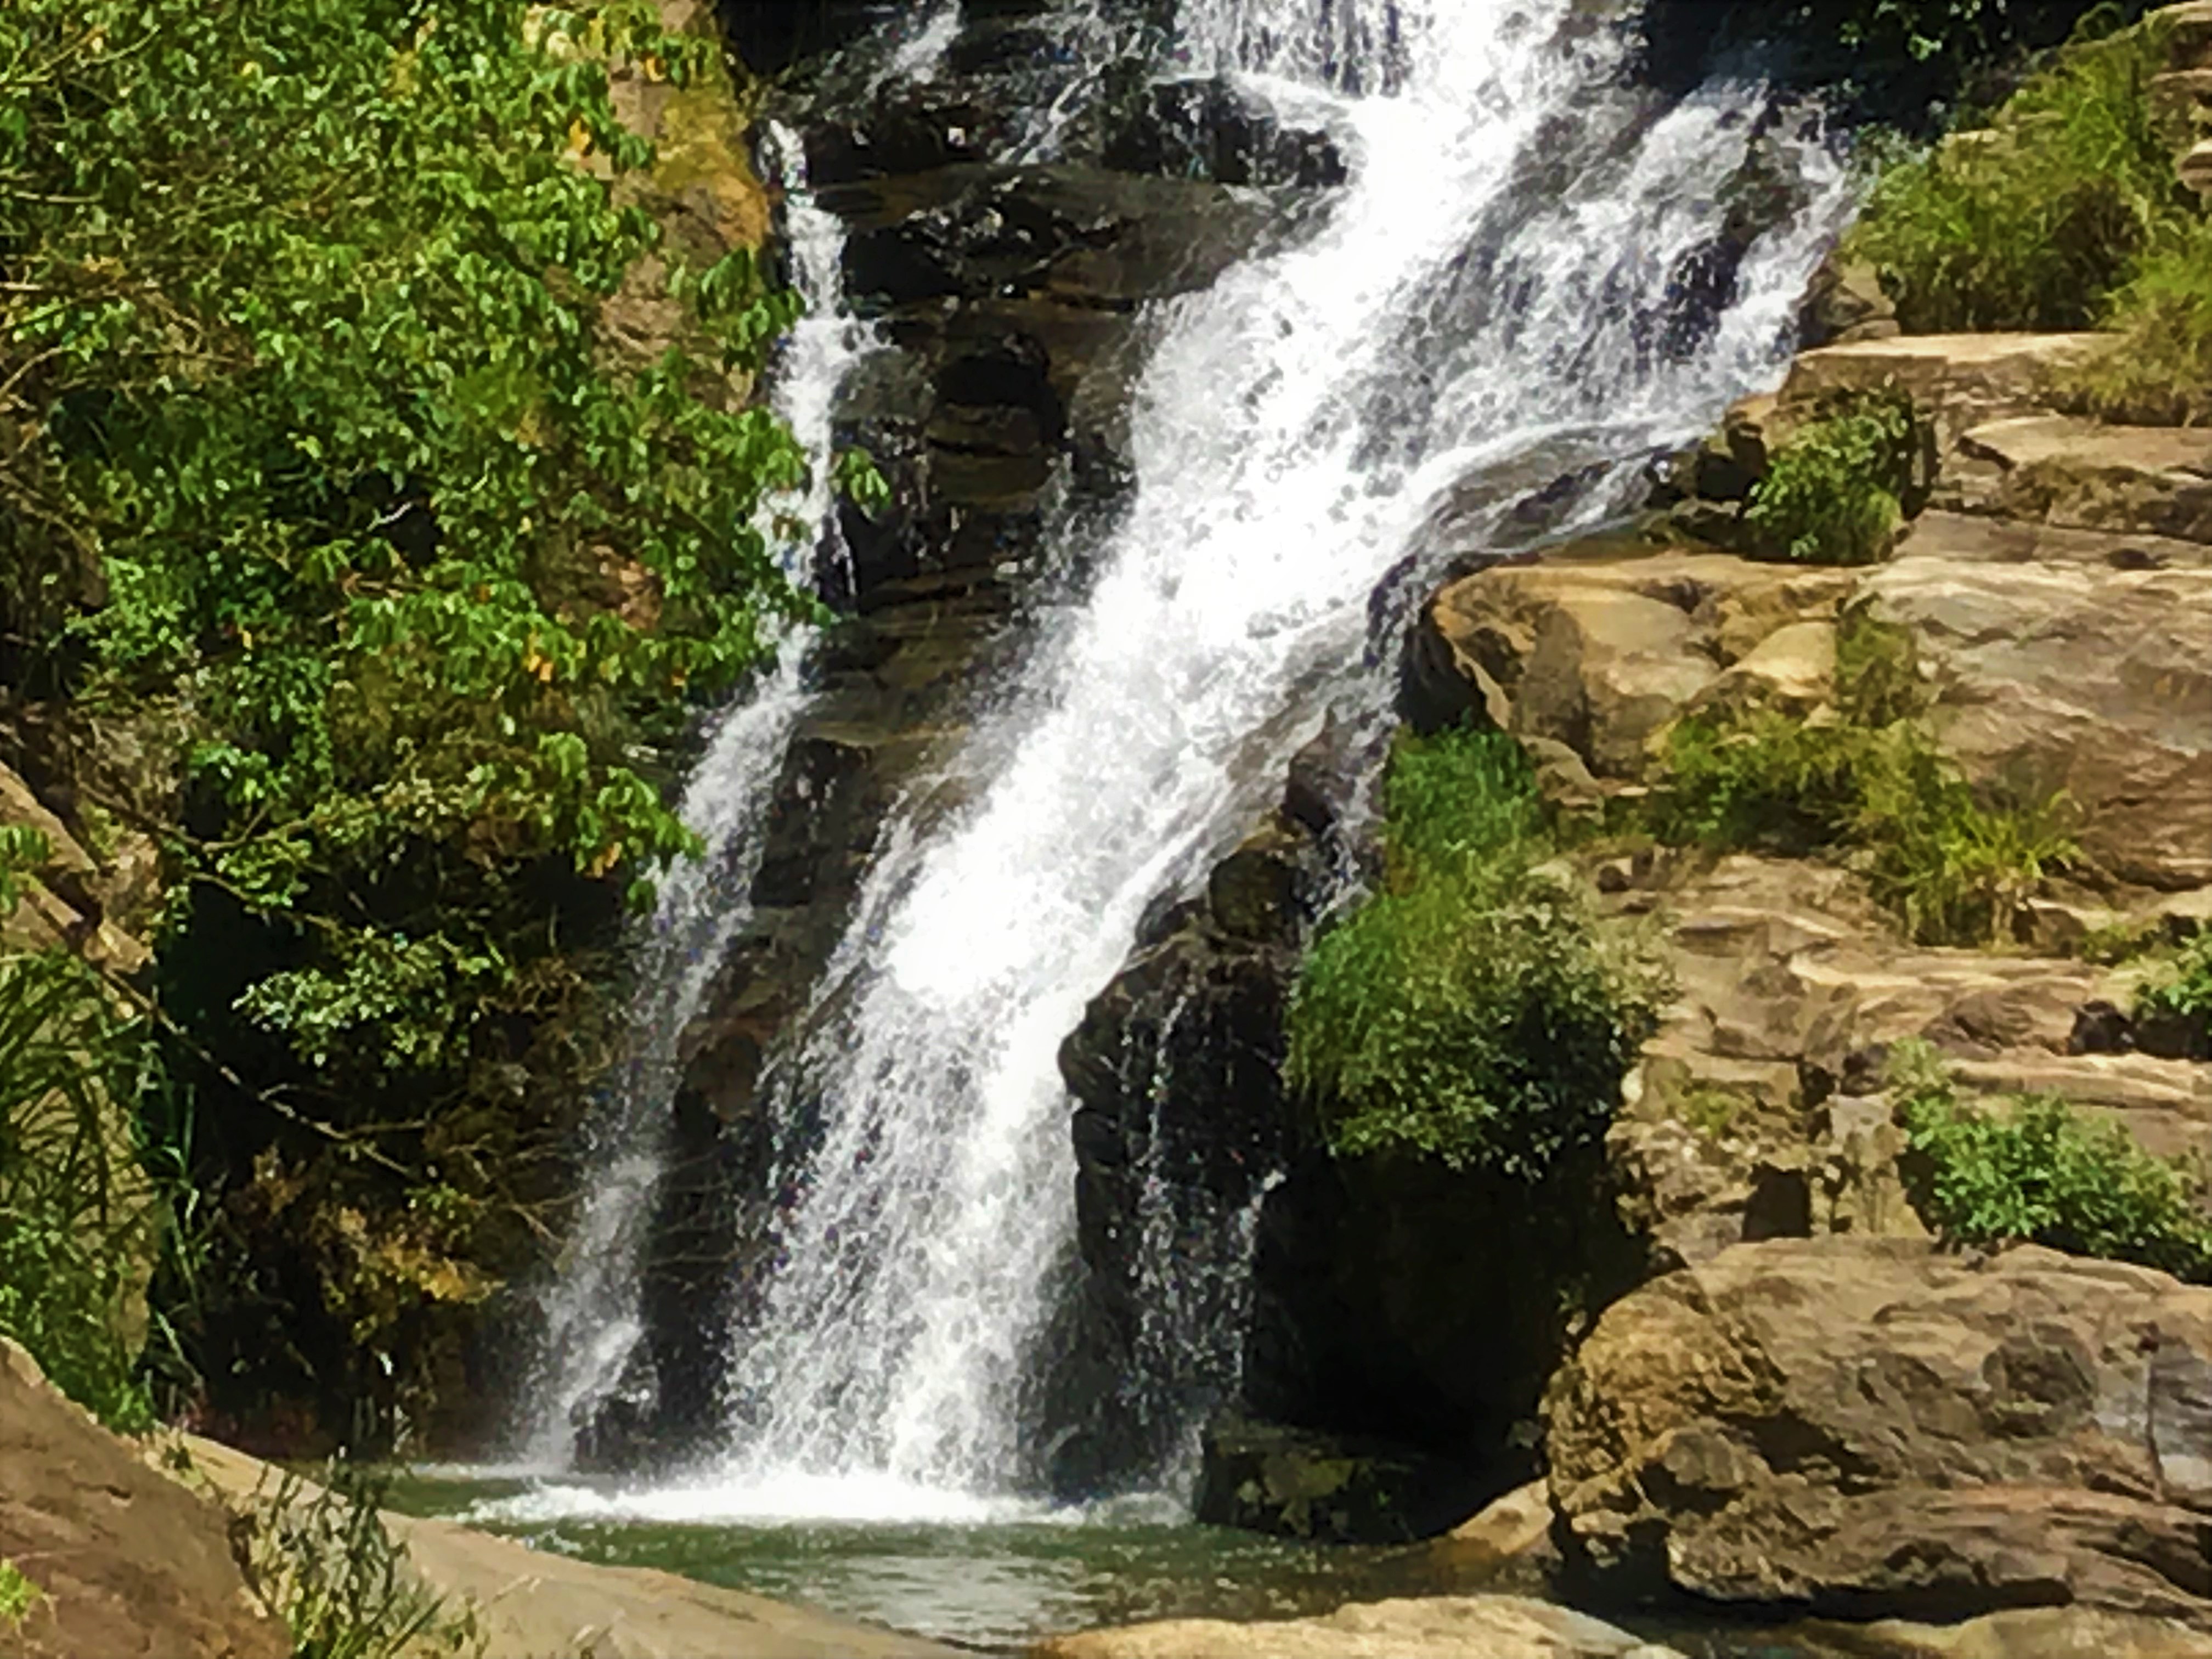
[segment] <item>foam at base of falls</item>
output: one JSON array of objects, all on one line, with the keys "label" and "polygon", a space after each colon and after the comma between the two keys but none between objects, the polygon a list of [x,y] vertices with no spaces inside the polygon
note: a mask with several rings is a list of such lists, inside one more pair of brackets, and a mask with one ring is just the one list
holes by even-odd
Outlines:
[{"label": "foam at base of falls", "polygon": [[758,1484],[702,1480],[632,1489],[549,1481],[521,1494],[475,1504],[460,1518],[471,1524],[510,1525],[584,1520],[675,1525],[767,1527],[808,1523],[865,1526],[890,1523],[950,1527],[1086,1523],[1096,1513],[1087,1509],[931,1487],[880,1474],[862,1473],[836,1476],[781,1475]]}]

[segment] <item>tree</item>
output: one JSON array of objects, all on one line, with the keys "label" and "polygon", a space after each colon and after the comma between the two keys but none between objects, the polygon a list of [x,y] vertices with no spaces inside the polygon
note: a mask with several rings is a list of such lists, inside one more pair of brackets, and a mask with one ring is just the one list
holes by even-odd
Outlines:
[{"label": "tree", "polygon": [[[708,41],[670,34],[641,0],[532,7],[500,0],[16,0],[0,10],[0,607],[7,677],[41,695],[167,732],[182,810],[156,823],[171,876],[163,953],[171,1029],[224,1089],[277,1109],[253,1129],[215,1123],[205,1155],[295,1195],[274,1206],[347,1340],[378,1346],[420,1302],[481,1296],[488,1259],[513,1259],[520,1110],[514,1073],[581,994],[568,917],[613,883],[643,898],[655,867],[692,845],[653,779],[653,763],[700,700],[727,692],[757,660],[767,618],[801,611],[762,528],[763,496],[802,483],[808,463],[785,428],[747,399],[745,374],[796,305],[763,283],[747,250],[705,264],[665,245],[629,186],[651,153],[616,119],[607,68],[683,83],[708,68]],[[617,299],[674,309],[673,344],[648,361],[622,356],[602,324]],[[399,1291],[363,1297],[336,1281],[347,1272]]]}]

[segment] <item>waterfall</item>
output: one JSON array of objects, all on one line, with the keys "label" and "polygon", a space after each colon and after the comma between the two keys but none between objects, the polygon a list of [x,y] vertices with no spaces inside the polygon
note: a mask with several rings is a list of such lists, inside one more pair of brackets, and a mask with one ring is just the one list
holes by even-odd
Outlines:
[{"label": "waterfall", "polygon": [[[524,1459],[537,1468],[567,1468],[575,1459],[579,1417],[635,1383],[648,1240],[670,1155],[671,1106],[681,1080],[680,1048],[732,941],[752,918],[750,892],[762,861],[767,816],[790,739],[810,701],[802,671],[811,633],[796,627],[775,641],[775,663],[720,716],[686,788],[681,817],[703,845],[702,857],[675,866],[663,883],[653,915],[632,943],[628,1054],[587,1127],[582,1207],[563,1271],[548,1291],[543,1308],[545,1347],[524,1444]],[[793,283],[808,308],[785,343],[773,372],[772,405],[816,462],[805,495],[763,507],[762,531],[781,546],[785,574],[809,588],[819,559],[836,556],[837,521],[830,465],[836,393],[873,336],[842,307],[842,225],[812,202],[797,136],[770,125],[767,148],[784,191]]]},{"label": "waterfall", "polygon": [[[1797,295],[1845,210],[1847,189],[1814,131],[1757,128],[1762,88],[1717,85],[1664,112],[1624,88],[1625,41],[1575,0],[1188,0],[1176,51],[1194,70],[1233,69],[1255,94],[1335,131],[1353,174],[1316,234],[1164,308],[1134,413],[1135,495],[1085,566],[1097,574],[976,724],[956,763],[970,803],[950,819],[894,823],[801,1048],[778,1069],[788,1207],[763,1311],[731,1358],[729,1446],[669,1514],[961,1516],[1031,1480],[1023,1446],[1041,1335],[1072,1251],[1073,1161],[1055,1050],[1121,962],[1147,903],[1194,880],[1280,782],[1282,762],[1317,726],[1326,701],[1376,681],[1362,665],[1370,594],[1448,502],[1463,548],[1527,538],[1512,510],[1542,489],[1552,527],[1595,523],[1626,506],[1643,458],[1708,428],[1729,401],[1778,377]],[[1727,228],[1726,191],[1754,142],[1792,149],[1812,198],[1789,222],[1742,248],[1733,301],[1709,328],[1683,290]]]}]

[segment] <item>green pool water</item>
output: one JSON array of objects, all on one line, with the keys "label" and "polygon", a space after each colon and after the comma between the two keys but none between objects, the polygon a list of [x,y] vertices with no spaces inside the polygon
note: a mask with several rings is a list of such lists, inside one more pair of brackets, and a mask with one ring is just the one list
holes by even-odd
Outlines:
[{"label": "green pool water", "polygon": [[[925,1636],[989,1654],[1011,1654],[1045,1634],[1149,1619],[1201,1616],[1249,1620],[1325,1613],[1352,1601],[1468,1590],[1441,1574],[1426,1550],[1310,1547],[1181,1522],[1147,1504],[1071,1514],[931,1522],[750,1522],[654,1516],[682,1505],[631,1501],[617,1492],[445,1473],[403,1476],[391,1492],[392,1505],[410,1513],[461,1519],[536,1547],[600,1564],[651,1567]],[[1810,1650],[1784,1638],[1745,1632],[1652,1628],[1646,1632],[1674,1643],[1693,1659],[1814,1659]]]}]

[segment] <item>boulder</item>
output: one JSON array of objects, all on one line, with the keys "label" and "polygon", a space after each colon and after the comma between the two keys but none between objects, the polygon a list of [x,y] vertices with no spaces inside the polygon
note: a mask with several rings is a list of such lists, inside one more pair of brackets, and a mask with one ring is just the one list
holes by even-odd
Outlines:
[{"label": "boulder", "polygon": [[0,1340],[0,1560],[15,1565],[41,1592],[20,1627],[0,1621],[0,1655],[8,1659],[289,1659],[293,1644],[283,1626],[258,1606],[233,1555],[223,1511],[155,1473],[131,1445],[110,1433],[45,1382],[30,1357],[13,1342]]},{"label": "boulder", "polygon": [[1948,552],[1948,520],[1917,525],[1893,562],[1869,574],[1863,591],[1874,617],[1907,629],[1936,694],[1929,721],[1942,746],[1978,784],[2038,797],[2063,790],[2080,817],[2082,851],[2100,869],[2125,882],[2172,890],[2212,882],[2212,568],[2114,568],[2079,561],[2003,566]]},{"label": "boulder", "polygon": [[1057,1638],[1030,1650],[1034,1659],[1681,1659],[1674,1650],[1644,1643],[1633,1635],[1563,1607],[1517,1597],[1480,1596],[1417,1599],[1356,1604],[1322,1618],[1249,1624],[1206,1620],[1175,1620]]},{"label": "boulder", "polygon": [[1576,752],[1599,781],[1638,782],[1648,774],[1652,738],[1701,699],[1734,703],[1768,695],[1800,706],[1819,699],[1833,669],[1832,617],[1858,580],[1851,571],[1757,563],[1717,553],[1605,544],[1565,550],[1553,562],[1498,566],[1443,587],[1422,616],[1415,652],[1462,683],[1464,704],[1528,744],[1558,743]]},{"label": "boulder", "polygon": [[2212,1659],[2212,1637],[2174,1621],[2111,1613],[2076,1607],[2047,1607],[2000,1613],[1950,1626],[1936,1626],[1889,1620],[1853,1626],[1818,1624],[1795,1632],[1820,1659]]},{"label": "boulder", "polygon": [[1948,1256],[1919,1240],[1829,1237],[1741,1245],[1644,1287],[1610,1309],[1551,1389],[1547,1414],[1551,1488],[1573,1566],[1608,1593],[1677,1593],[1735,1607],[1948,1620],[2021,1607],[2075,1605],[2212,1626],[2212,1465],[2206,1435],[2212,1376],[2212,1293],[2148,1270],[2024,1248],[1992,1256]]}]

